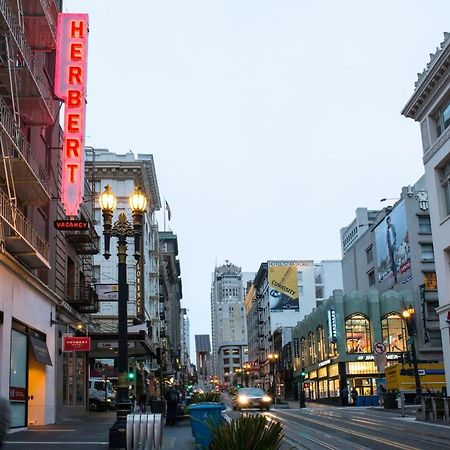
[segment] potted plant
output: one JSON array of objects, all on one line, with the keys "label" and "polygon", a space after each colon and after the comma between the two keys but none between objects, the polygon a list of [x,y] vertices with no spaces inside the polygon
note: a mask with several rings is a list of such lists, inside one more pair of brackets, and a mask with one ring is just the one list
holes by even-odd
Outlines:
[{"label": "potted plant", "polygon": [[282,425],[278,422],[272,421],[261,415],[241,415],[240,417],[230,422],[224,423],[218,427],[212,427],[212,440],[210,446],[210,450],[241,450],[245,447],[246,450],[276,450],[280,449],[283,437],[282,430]]}]

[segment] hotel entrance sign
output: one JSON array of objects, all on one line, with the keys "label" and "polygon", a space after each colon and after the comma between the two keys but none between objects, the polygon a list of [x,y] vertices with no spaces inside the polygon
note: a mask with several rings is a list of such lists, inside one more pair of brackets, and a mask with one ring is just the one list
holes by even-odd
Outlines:
[{"label": "hotel entrance sign", "polygon": [[56,57],[55,70],[55,95],[65,103],[64,114],[64,131],[62,165],[62,179],[61,198],[67,216],[77,216],[79,206],[82,200],[84,184],[84,151],[85,115],[86,91],[88,14],[70,14],[58,13],[58,20]]}]

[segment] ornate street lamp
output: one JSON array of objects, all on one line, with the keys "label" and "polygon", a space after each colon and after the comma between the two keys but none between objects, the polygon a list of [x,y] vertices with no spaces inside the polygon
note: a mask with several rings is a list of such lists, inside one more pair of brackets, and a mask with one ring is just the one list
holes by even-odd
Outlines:
[{"label": "ornate street lamp", "polygon": [[412,361],[415,380],[416,394],[416,404],[420,404],[421,402],[422,391],[420,377],[418,368],[418,364],[416,350],[414,337],[416,333],[416,328],[414,319],[415,311],[414,307],[410,304],[409,307],[402,311],[402,316],[406,323],[408,335],[408,343],[410,344],[411,352],[411,357]]},{"label": "ornate street lamp", "polygon": [[277,393],[276,377],[275,372],[275,367],[279,358],[279,354],[277,353],[270,353],[268,356],[269,362],[269,366],[270,374],[272,377],[271,390],[273,391],[274,399],[274,403],[276,403]]},{"label": "ornate street lamp", "polygon": [[112,225],[113,213],[117,204],[117,200],[110,186],[106,185],[104,192],[99,195],[99,204],[102,210],[104,237],[104,259],[110,259],[110,237],[117,237],[118,275],[118,372],[119,370],[116,409],[116,421],[109,431],[109,448],[126,448],[126,419],[131,410],[131,404],[128,391],[128,341],[127,318],[127,305],[129,296],[127,280],[127,268],[126,264],[127,252],[127,237],[134,237],[135,252],[134,256],[137,261],[141,255],[141,241],[143,217],[147,203],[145,196],[139,188],[135,188],[129,199],[132,212],[133,222],[129,222],[125,213],[120,213],[117,221]]}]

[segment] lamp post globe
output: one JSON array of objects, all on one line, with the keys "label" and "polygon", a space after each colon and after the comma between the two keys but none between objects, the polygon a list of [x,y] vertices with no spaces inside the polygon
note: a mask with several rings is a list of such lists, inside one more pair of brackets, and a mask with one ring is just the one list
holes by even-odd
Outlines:
[{"label": "lamp post globe", "polygon": [[129,202],[131,209],[131,210],[133,214],[138,213],[142,214],[145,212],[147,204],[147,199],[145,195],[141,190],[139,186],[136,186],[134,192],[130,195]]}]

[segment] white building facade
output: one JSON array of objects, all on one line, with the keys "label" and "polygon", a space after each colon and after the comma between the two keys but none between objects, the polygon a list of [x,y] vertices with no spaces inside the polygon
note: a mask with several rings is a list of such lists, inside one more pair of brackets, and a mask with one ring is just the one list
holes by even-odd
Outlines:
[{"label": "white building facade", "polygon": [[433,243],[439,299],[439,306],[436,310],[439,315],[439,320],[442,342],[447,391],[450,392],[450,33],[444,33],[444,40],[430,60],[425,70],[420,74],[415,86],[414,92],[401,113],[406,117],[411,118],[420,123],[425,171],[428,195],[423,201],[429,201],[429,206],[433,237]]}]

